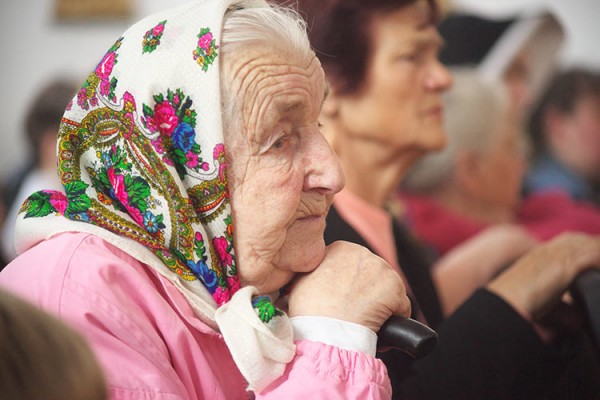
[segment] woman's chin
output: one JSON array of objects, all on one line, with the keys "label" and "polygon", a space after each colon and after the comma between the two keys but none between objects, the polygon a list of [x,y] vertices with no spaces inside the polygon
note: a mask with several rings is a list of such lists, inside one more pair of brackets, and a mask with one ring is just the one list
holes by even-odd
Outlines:
[{"label": "woman's chin", "polygon": [[307,218],[299,219],[287,230],[286,240],[279,251],[278,268],[293,271],[299,273],[307,273],[316,269],[324,259],[326,252],[326,247],[324,239],[325,221],[325,216]]},{"label": "woman's chin", "polygon": [[[299,273],[309,273],[315,270],[322,262],[326,254],[326,246],[322,234],[320,235],[315,235],[312,241],[306,236],[300,240],[290,240],[283,245],[275,258],[266,262],[255,261],[248,263],[240,264],[238,269],[240,274],[241,282],[243,286],[254,286],[262,293],[267,293],[275,291],[285,286]],[[249,269],[245,267],[252,265]]]},{"label": "woman's chin", "polygon": [[324,243],[319,246],[312,246],[310,254],[305,254],[300,257],[298,257],[294,267],[291,269],[295,272],[300,273],[309,273],[313,271],[318,268],[323,261],[325,257],[326,253],[326,247]]}]

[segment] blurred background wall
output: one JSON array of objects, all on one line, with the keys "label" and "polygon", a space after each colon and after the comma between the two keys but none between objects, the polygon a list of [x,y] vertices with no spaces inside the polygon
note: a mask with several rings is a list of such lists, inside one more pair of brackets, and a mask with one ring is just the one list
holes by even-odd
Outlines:
[{"label": "blurred background wall", "polygon": [[[166,4],[175,5],[186,0],[125,0],[130,6],[129,16],[124,17],[66,20],[56,18],[55,12],[56,0],[1,0],[0,5],[0,87],[2,100],[0,110],[0,133],[2,140],[0,147],[0,180],[22,163],[26,157],[22,123],[24,114],[37,88],[54,77],[66,75],[72,76],[82,83],[111,45],[129,25],[144,16],[164,8]],[[488,13],[501,15],[521,8],[541,4],[551,8],[564,24],[567,36],[566,43],[561,53],[560,62],[562,66],[580,65],[600,69],[600,28],[596,20],[600,14],[600,1],[596,0],[447,0],[450,6],[456,3],[463,6],[479,8]],[[112,0],[91,0],[97,3],[103,3]]]}]

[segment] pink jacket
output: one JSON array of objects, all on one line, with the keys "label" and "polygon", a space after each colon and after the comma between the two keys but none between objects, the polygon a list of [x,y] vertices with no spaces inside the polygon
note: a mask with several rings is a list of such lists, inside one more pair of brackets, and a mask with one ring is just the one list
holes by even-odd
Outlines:
[{"label": "pink jacket", "polygon": [[[68,322],[88,338],[106,372],[110,387],[111,399],[243,399],[253,396],[246,392],[246,383],[236,367],[221,335],[198,319],[181,293],[167,280],[117,248],[93,235],[82,233],[62,233],[39,244],[16,259],[0,273],[0,285],[32,301]],[[331,399],[382,399],[391,397],[391,387],[382,361],[364,354],[306,340],[297,342],[296,356],[288,366],[284,375],[255,398],[262,399],[326,398]]]}]

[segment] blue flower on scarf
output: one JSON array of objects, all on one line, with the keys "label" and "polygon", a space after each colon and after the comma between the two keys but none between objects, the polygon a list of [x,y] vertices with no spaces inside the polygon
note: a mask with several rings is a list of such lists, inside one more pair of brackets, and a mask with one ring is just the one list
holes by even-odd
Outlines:
[{"label": "blue flower on scarf", "polygon": [[194,128],[187,123],[183,122],[178,125],[173,133],[172,138],[174,145],[185,153],[191,150],[193,145],[195,141],[195,132]]},{"label": "blue flower on scarf", "polygon": [[155,233],[158,231],[159,227],[159,221],[158,221],[156,216],[150,211],[146,211],[143,216],[143,222],[145,227],[147,231],[151,233]]},{"label": "blue flower on scarf", "polygon": [[207,265],[204,261],[200,260],[196,263],[188,259],[187,265],[193,273],[203,281],[206,287],[210,293],[213,293],[217,285],[218,281],[217,275],[214,270],[209,269]]},{"label": "blue flower on scarf", "polygon": [[89,222],[89,217],[87,213],[85,212],[79,212],[81,213],[77,213],[69,214],[68,217],[73,220],[81,221],[85,222]]}]

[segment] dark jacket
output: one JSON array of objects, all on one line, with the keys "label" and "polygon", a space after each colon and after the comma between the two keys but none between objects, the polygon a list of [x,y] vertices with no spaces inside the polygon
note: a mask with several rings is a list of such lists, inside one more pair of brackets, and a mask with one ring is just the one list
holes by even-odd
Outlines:
[{"label": "dark jacket", "polygon": [[[440,304],[430,275],[431,259],[406,227],[395,221],[394,230],[399,263],[414,294],[413,309],[420,308],[431,326],[438,331],[438,343],[430,354],[416,361],[401,352],[389,351],[378,355],[387,365],[394,392],[394,399],[424,400],[429,399],[560,399],[564,398],[599,399],[598,384],[592,383],[593,379],[580,375],[581,382],[562,382],[569,365],[577,361],[577,350],[587,345],[572,341],[561,346],[548,346],[541,341],[529,322],[522,318],[510,305],[494,294],[484,289],[479,289],[447,319],[443,321]],[[365,240],[332,208],[327,219],[325,239],[328,244],[336,240],[345,240],[369,247]],[[587,365],[577,362],[575,370],[580,372],[586,368],[599,371],[598,366]]]}]

